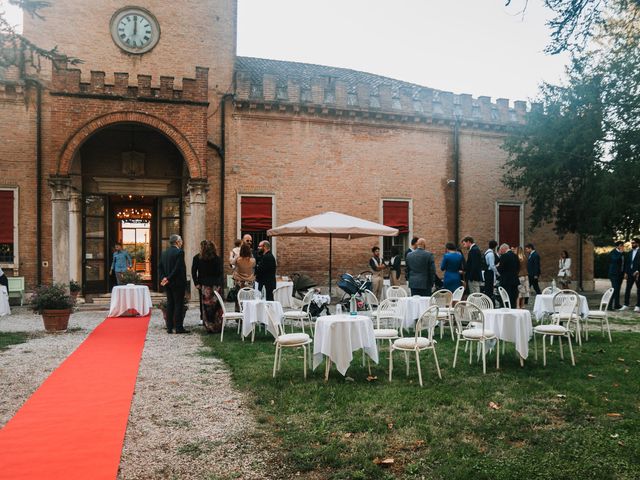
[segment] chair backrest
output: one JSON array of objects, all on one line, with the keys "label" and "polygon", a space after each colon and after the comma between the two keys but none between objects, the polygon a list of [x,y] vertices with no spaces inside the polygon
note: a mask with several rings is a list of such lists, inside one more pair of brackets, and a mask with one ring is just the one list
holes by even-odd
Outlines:
[{"label": "chair backrest", "polygon": [[542,294],[548,295],[557,293],[557,292],[561,290],[556,287],[550,286],[543,289]]},{"label": "chair backrest", "polygon": [[386,323],[385,328],[398,328],[398,324],[400,319],[398,303],[391,299],[384,299],[379,305],[375,315],[376,317],[376,328],[381,328],[380,322],[382,318]]},{"label": "chair backrest", "polygon": [[553,299],[553,304],[554,314],[557,314],[556,322],[559,323],[561,320],[570,322],[577,319],[578,311],[578,297],[577,293],[569,291],[570,292],[559,291],[561,292],[556,293]]},{"label": "chair backrest", "polygon": [[417,338],[422,336],[422,330],[425,329],[427,330],[427,337],[431,343],[433,340],[433,334],[438,321],[439,307],[436,305],[431,305],[420,317],[417,321],[415,328],[415,338],[417,344]]},{"label": "chair backrest", "polygon": [[240,289],[237,294],[237,299],[241,310],[243,310],[243,301],[248,300],[252,300],[256,298],[256,290],[252,288],[247,287],[243,287],[245,288]]},{"label": "chair backrest", "polygon": [[484,315],[481,309],[476,305],[468,301],[459,301],[454,308],[454,317],[457,333],[460,334],[465,327],[478,328],[478,324],[481,324],[482,331],[484,336]]},{"label": "chair backrest", "polygon": [[452,298],[452,302],[458,302],[462,300],[464,293],[465,288],[463,286],[459,286],[453,293]]},{"label": "chair backrest", "polygon": [[432,294],[430,298],[430,305],[435,305],[441,308],[451,308],[453,295],[450,291],[445,289],[441,289]]},{"label": "chair backrest", "polygon": [[482,310],[493,309],[494,307],[493,301],[486,295],[482,293],[472,293],[467,297],[467,302],[471,303],[475,305]]},{"label": "chair backrest", "polygon": [[269,324],[272,328],[266,329],[272,333],[273,331],[277,332],[276,338],[284,334],[283,327],[281,323],[276,321],[274,317],[274,312],[269,307],[265,309],[267,315],[267,319]]},{"label": "chair backrest", "polygon": [[399,286],[391,286],[387,288],[386,293],[386,297],[389,298],[396,298],[407,297],[408,295],[405,289]]},{"label": "chair backrest", "polygon": [[614,293],[614,289],[612,288],[608,288],[604,293],[601,299],[600,306],[600,310],[603,311],[607,311],[609,303]]},{"label": "chair backrest", "polygon": [[366,289],[363,293],[365,304],[368,310],[373,311],[375,305],[377,307],[380,303],[375,294],[370,290]]},{"label": "chair backrest", "polygon": [[8,284],[8,293],[15,292],[23,292],[25,289],[25,277],[13,277],[7,276]]},{"label": "chair backrest", "polygon": [[310,304],[313,299],[313,297],[316,293],[315,288],[314,290],[313,288],[308,290],[306,294],[304,296],[302,301],[302,305],[301,309]]},{"label": "chair backrest", "polygon": [[512,307],[511,305],[509,296],[507,292],[503,287],[499,286],[498,289],[501,299],[502,302],[505,307],[511,309]]},{"label": "chair backrest", "polygon": [[226,308],[223,300],[221,296],[216,289],[213,289],[213,291],[219,303],[220,304],[224,315],[226,314]]}]

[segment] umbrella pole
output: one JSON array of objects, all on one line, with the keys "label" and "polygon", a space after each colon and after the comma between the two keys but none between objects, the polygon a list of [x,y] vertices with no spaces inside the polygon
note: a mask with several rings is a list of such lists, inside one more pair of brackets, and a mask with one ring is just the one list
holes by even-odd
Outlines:
[{"label": "umbrella pole", "polygon": [[332,275],[332,234],[329,234],[330,243],[329,250],[329,296],[331,300]]}]

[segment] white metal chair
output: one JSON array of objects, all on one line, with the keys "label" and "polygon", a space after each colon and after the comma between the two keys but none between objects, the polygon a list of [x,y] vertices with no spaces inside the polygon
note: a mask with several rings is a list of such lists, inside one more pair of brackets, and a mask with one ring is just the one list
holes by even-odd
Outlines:
[{"label": "white metal chair", "polygon": [[[581,318],[579,312],[579,303],[580,301],[578,293],[572,290],[565,289],[557,292],[554,297],[554,312],[551,316],[552,322],[558,323],[560,324],[569,322],[569,317],[575,321],[576,337],[579,345],[581,346],[582,326]],[[560,299],[556,303],[556,299],[560,294],[567,295],[571,295],[575,296],[577,303],[574,311],[568,311],[563,305],[564,301]]]},{"label": "white metal chair", "polygon": [[588,320],[592,319],[600,322],[601,329],[601,333],[604,334],[604,325],[606,325],[609,341],[612,342],[612,341],[608,319],[608,306],[614,292],[614,288],[610,288],[605,291],[601,299],[600,305],[598,310],[589,310],[589,314],[584,320],[585,337],[588,341],[589,330],[588,329]]},{"label": "white metal chair", "polygon": [[277,332],[274,342],[275,346],[276,346],[274,358],[273,373],[273,379],[276,375],[276,372],[280,370],[281,365],[282,349],[285,348],[303,348],[304,377],[306,380],[307,376],[307,361],[311,354],[307,347],[312,341],[309,335],[305,333],[294,333],[286,334],[281,323],[276,322],[271,311],[267,308],[267,318],[272,330]]},{"label": "white metal chair", "polygon": [[[481,346],[483,366],[483,373],[486,374],[486,341],[495,339],[497,343],[496,348],[496,368],[499,369],[500,346],[500,340],[494,332],[485,328],[485,321],[483,311],[477,306],[467,301],[459,301],[454,308],[454,317],[456,324],[456,333],[457,337],[453,365],[455,369],[460,340],[464,340],[467,342],[476,342]],[[471,365],[472,359],[472,353],[473,349],[469,349],[469,362]],[[467,327],[462,323],[466,323]]]},{"label": "white metal chair", "polygon": [[440,335],[441,340],[443,336],[443,325],[446,321],[450,330],[452,340],[454,339],[452,315],[453,314],[452,303],[453,294],[449,290],[441,289],[432,294],[430,298],[430,305],[438,306],[438,315]]},{"label": "white metal chair", "polygon": [[386,293],[386,298],[398,298],[407,297],[408,295],[406,291],[403,287],[397,286],[391,286],[387,288]]},{"label": "white metal chair", "polygon": [[502,302],[505,307],[510,309],[512,308],[509,296],[507,292],[503,287],[499,286],[498,289],[499,294]]},{"label": "white metal chair", "polygon": [[456,303],[462,300],[464,293],[465,289],[464,286],[461,286],[456,289],[455,290],[452,295],[452,304],[454,307]]},{"label": "white metal chair", "polygon": [[387,327],[395,328],[396,339],[398,335],[398,328],[401,324],[403,318],[399,310],[399,306],[397,302],[393,301],[393,299],[385,299],[380,304],[374,314],[376,325],[378,329],[381,329],[381,325],[383,325],[382,330],[387,330]]},{"label": "white metal chair", "polygon": [[[243,313],[244,309],[243,301],[250,300],[259,299],[259,292],[253,288],[243,287],[238,291],[237,295],[237,299],[241,313]],[[240,333],[241,328],[241,324],[244,317],[242,317],[242,321],[238,323],[238,333]],[[255,333],[252,330],[252,339]],[[242,340],[244,341],[244,336],[241,336]],[[252,328],[255,329],[255,326]]]},{"label": "white metal chair", "polygon": [[284,308],[291,308],[292,304],[293,297],[287,292],[291,287],[287,285],[283,285],[273,290],[273,297],[275,301],[279,298],[284,297],[287,299],[286,303],[280,302]]},{"label": "white metal chair", "polygon": [[[316,291],[311,288],[304,296],[301,304],[299,308],[285,311],[282,317],[282,321],[284,325],[285,320],[299,321],[303,334],[305,331],[305,321],[308,321],[312,336],[313,334],[313,327],[312,318],[309,312],[309,306]],[[293,330],[293,324],[292,326],[292,332]]]},{"label": "white metal chair", "polygon": [[363,293],[363,297],[367,311],[374,313],[378,307],[380,302],[374,293],[370,290],[366,289]]},{"label": "white metal chair", "polygon": [[[553,323],[539,325],[534,327],[534,346],[535,358],[537,361],[537,345],[536,334],[542,335],[543,341],[543,365],[546,366],[546,337],[558,337],[560,349],[561,358],[564,359],[562,343],[562,337],[566,337],[568,342],[571,355],[572,366],[575,366],[575,361],[573,353],[571,339],[572,331],[571,327],[572,323],[577,321],[578,295],[559,292],[554,298],[554,309],[557,313],[552,315]],[[563,318],[566,322],[566,327],[560,324]]]},{"label": "white metal chair", "polygon": [[222,343],[224,334],[225,327],[227,320],[237,320],[239,326],[243,319],[243,314],[240,312],[227,312],[224,302],[222,298],[218,292],[214,288],[214,293],[216,296],[218,301],[222,308],[223,313],[222,326],[220,340]]},{"label": "white metal chair", "polygon": [[[439,378],[442,379],[435,347],[437,342],[433,338],[434,329],[438,320],[438,305],[432,305],[423,313],[416,324],[414,337],[397,338],[390,346],[389,365],[389,381],[392,381],[393,365],[393,352],[396,350],[405,352],[406,370],[406,374],[409,375],[409,352],[415,352],[420,387],[424,386],[423,385],[420,361],[420,352],[429,349],[433,351],[435,363]],[[422,337],[422,331],[425,327],[427,331],[427,337]]]},{"label": "white metal chair", "polygon": [[492,299],[486,295],[482,293],[471,293],[467,298],[467,302],[471,303],[475,305],[482,310],[493,309],[494,305]]}]

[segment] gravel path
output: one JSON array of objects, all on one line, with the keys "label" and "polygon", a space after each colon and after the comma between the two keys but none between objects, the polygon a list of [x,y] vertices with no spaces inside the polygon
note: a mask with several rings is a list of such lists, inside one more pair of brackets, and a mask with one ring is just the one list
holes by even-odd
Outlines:
[{"label": "gravel path", "polygon": [[[255,420],[245,404],[246,399],[232,387],[228,370],[220,360],[200,354],[202,343],[198,332],[197,310],[190,309],[184,324],[195,331],[189,335],[169,335],[164,331],[162,318],[158,311],[153,313],[144,349],[128,424],[118,479],[258,479],[283,478],[278,460],[270,456],[268,446],[271,442],[256,427]],[[4,425],[39,386],[106,316],[106,312],[76,312],[71,318],[68,333],[55,335],[44,334],[41,318],[22,309],[14,309],[13,315],[0,318],[0,331],[33,332],[28,343],[15,345],[0,354],[0,390],[3,400],[0,404],[0,426]]]}]

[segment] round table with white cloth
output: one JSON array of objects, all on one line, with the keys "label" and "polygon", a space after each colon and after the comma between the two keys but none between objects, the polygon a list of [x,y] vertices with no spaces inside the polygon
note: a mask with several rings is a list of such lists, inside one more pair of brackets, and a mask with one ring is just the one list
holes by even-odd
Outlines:
[{"label": "round table with white cloth", "polygon": [[[545,314],[550,314],[554,312],[553,305],[553,299],[556,294],[538,294],[535,299],[533,310],[536,320],[540,321]],[[589,313],[588,303],[586,297],[582,295],[579,295],[579,312],[581,317],[585,318]]]},{"label": "round table with white cloth", "polygon": [[0,316],[9,315],[11,314],[9,302],[9,298],[7,289],[5,285],[0,285]]},{"label": "round table with white cloth", "polygon": [[409,297],[401,297],[397,298],[398,304],[403,321],[402,327],[405,329],[413,328],[417,320],[430,306],[430,297],[418,296],[413,296]]},{"label": "round table with white cloth", "polygon": [[246,300],[242,302],[243,319],[242,328],[242,335],[245,337],[251,334],[255,325],[260,323],[266,325],[268,330],[275,338],[279,335],[270,324],[268,320],[267,309],[271,310],[273,319],[280,324],[283,313],[283,308],[279,301],[253,300]]},{"label": "round table with white cloth", "polygon": [[131,310],[135,311],[138,315],[143,316],[148,314],[152,306],[152,302],[149,289],[146,285],[140,285],[129,284],[122,286],[117,286],[113,287],[111,294],[110,308],[108,316],[113,317],[121,316]]},{"label": "round table with white cloth", "polygon": [[528,358],[528,343],[533,333],[533,329],[531,315],[528,310],[503,308],[501,309],[493,309],[483,310],[485,321],[485,329],[493,331],[501,341],[505,341],[515,343],[515,348],[522,360]]},{"label": "round table with white cloth", "polygon": [[378,351],[371,318],[362,315],[352,316],[347,314],[323,316],[318,318],[315,326],[313,368],[314,369],[320,364],[325,356],[336,365],[337,370],[344,376],[353,358],[353,351],[364,349],[365,353],[377,364],[378,360]]}]

